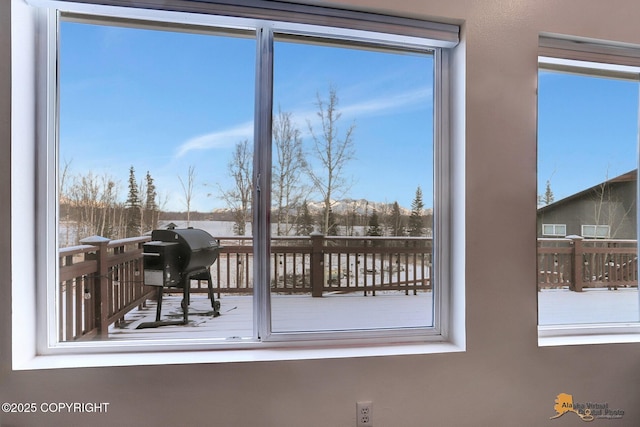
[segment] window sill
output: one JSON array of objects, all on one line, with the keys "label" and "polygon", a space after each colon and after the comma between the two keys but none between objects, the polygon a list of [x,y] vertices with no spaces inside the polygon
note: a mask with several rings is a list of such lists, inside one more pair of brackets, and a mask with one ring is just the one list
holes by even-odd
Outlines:
[{"label": "window sill", "polygon": [[544,347],[574,345],[610,344],[629,343],[640,343],[640,324],[636,323],[629,323],[627,324],[597,324],[575,325],[549,326],[538,326],[538,347]]},{"label": "window sill", "polygon": [[19,360],[14,359],[13,370],[30,370],[72,368],[161,365],[180,364],[197,364],[301,360],[412,355],[463,352],[465,348],[450,342],[431,343],[342,347],[311,348],[289,347],[265,348],[265,344],[250,344],[245,348],[217,350],[210,350],[127,352],[114,353],[37,355]]}]

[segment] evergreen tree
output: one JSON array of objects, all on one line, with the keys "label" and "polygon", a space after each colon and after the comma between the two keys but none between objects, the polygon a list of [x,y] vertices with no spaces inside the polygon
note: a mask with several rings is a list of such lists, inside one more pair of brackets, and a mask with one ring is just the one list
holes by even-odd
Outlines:
[{"label": "evergreen tree", "polygon": [[158,206],[156,201],[157,197],[156,187],[152,178],[149,171],[147,171],[146,178],[145,213],[144,217],[145,221],[145,230],[152,230],[157,228],[158,222]]},{"label": "evergreen tree", "polygon": [[416,192],[415,197],[413,201],[411,206],[412,210],[409,220],[408,229],[410,236],[422,236],[424,233],[424,222],[423,213],[424,207],[423,198],[423,194],[420,186],[418,186]]},{"label": "evergreen tree", "polygon": [[354,236],[356,234],[355,229],[357,218],[357,205],[356,201],[353,201],[350,207],[348,212],[346,214],[346,235],[350,236]]},{"label": "evergreen tree", "polygon": [[554,195],[551,189],[550,183],[549,179],[548,181],[547,179],[546,184],[545,194],[538,197],[538,204],[543,206],[546,205],[550,204],[555,200]]},{"label": "evergreen tree", "polygon": [[239,210],[234,210],[232,215],[233,215],[234,224],[233,225],[234,234],[240,236],[244,236],[246,232],[246,218],[243,212]]},{"label": "evergreen tree", "polygon": [[366,234],[369,236],[381,236],[382,234],[382,230],[380,226],[378,215],[376,209],[373,209],[372,215],[370,216],[369,223],[369,227]]},{"label": "evergreen tree", "polygon": [[390,220],[392,233],[393,236],[403,236],[405,233],[404,220],[403,222],[402,216],[399,205],[396,200],[392,207],[392,211]]},{"label": "evergreen tree", "polygon": [[309,210],[308,204],[305,199],[302,204],[298,210],[298,220],[296,224],[296,236],[308,236],[314,231],[313,220]]},{"label": "evergreen tree", "polygon": [[126,216],[127,220],[126,225],[126,237],[140,236],[141,232],[141,205],[135,175],[135,171],[133,166],[130,167],[128,189],[128,195],[125,206],[126,210]]},{"label": "evergreen tree", "polygon": [[333,209],[329,209],[328,215],[324,215],[324,218],[328,218],[328,223],[329,225],[327,230],[326,233],[327,236],[335,236],[339,235],[338,222],[338,221],[335,215],[332,210]]}]

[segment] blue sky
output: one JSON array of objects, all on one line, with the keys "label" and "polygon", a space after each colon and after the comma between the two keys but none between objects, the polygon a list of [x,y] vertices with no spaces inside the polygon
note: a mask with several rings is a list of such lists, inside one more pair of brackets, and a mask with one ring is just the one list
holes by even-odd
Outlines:
[{"label": "blue sky", "polygon": [[[231,188],[227,167],[235,142],[253,139],[255,43],[251,37],[245,38],[67,23],[62,24],[61,34],[60,91],[61,95],[60,164],[69,163],[72,174],[106,175],[120,182],[120,200],[125,200],[129,166],[134,165],[139,182],[149,170],[155,181],[165,210],[184,210],[184,197],[178,177],[185,179],[190,165],[195,168],[196,184],[192,209],[206,211],[224,206],[217,188]],[[309,149],[309,125],[318,133],[316,95],[326,98],[330,86],[336,87],[342,119],[337,124],[342,131],[355,124],[354,140],[356,155],[344,174],[353,182],[346,196],[382,202],[397,202],[409,208],[418,184],[424,189],[426,207],[432,206],[433,121],[432,96],[433,61],[430,55],[398,54],[278,41],[275,47],[274,82],[274,107],[291,114]],[[539,194],[549,179],[556,201],[637,167],[638,83],[634,82],[541,71],[539,76],[538,177]]]},{"label": "blue sky", "polygon": [[[230,188],[227,167],[234,144],[245,139],[253,141],[255,43],[252,39],[100,26],[65,22],[61,28],[60,94],[60,160],[62,165],[69,163],[71,173],[105,175],[120,181],[121,200],[126,198],[128,171],[133,164],[139,182],[149,170],[167,210],[184,210],[184,197],[178,177],[185,179],[190,166],[195,167],[196,185],[192,210],[208,211],[225,205],[216,195],[218,186]],[[342,117],[337,126],[344,130],[355,124],[354,143],[356,154],[345,173],[353,182],[347,195],[354,198],[393,202],[409,207],[419,184],[423,188],[426,206],[432,206],[433,121],[432,94],[433,63],[431,55],[397,54],[285,42],[276,42],[274,72],[274,105],[289,113],[309,147],[309,125],[318,133],[316,94],[326,99],[330,86],[336,87]]]},{"label": "blue sky", "polygon": [[556,201],[636,168],[638,161],[638,82],[557,72],[541,71],[539,75],[538,110],[538,183],[539,193],[544,193],[547,179],[549,180]]}]

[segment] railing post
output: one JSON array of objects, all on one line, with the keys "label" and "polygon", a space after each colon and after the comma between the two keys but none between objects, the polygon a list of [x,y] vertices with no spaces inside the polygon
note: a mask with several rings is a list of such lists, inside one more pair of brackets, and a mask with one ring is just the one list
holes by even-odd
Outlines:
[{"label": "railing post", "polygon": [[583,270],[584,266],[583,237],[575,235],[571,235],[566,237],[571,240],[572,250],[572,269],[570,289],[577,292],[581,292],[584,284],[583,280],[584,274]]},{"label": "railing post", "polygon": [[99,236],[91,236],[80,241],[80,243],[97,247],[97,268],[95,284],[96,284],[96,294],[94,300],[95,312],[94,310],[95,322],[99,336],[104,339],[108,338],[108,319],[109,315],[108,298],[109,291],[107,257],[107,246],[111,239]]},{"label": "railing post", "polygon": [[311,263],[310,267],[311,271],[311,279],[312,297],[322,297],[324,281],[324,253],[323,249],[324,245],[324,235],[319,232],[311,232],[310,237],[312,242]]}]

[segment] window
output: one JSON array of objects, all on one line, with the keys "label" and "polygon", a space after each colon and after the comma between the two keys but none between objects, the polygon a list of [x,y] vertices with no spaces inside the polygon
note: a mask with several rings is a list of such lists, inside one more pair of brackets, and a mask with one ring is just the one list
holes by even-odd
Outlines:
[{"label": "window", "polygon": [[[434,145],[433,141],[434,71],[437,53],[431,50],[367,49],[357,44],[324,40],[311,44],[303,37],[283,34],[276,36],[274,46],[274,128],[272,191],[272,258],[277,261],[271,271],[272,332],[434,327],[433,250],[434,204]],[[287,292],[286,286],[298,287],[305,262],[280,252],[289,235],[305,236],[311,233],[321,234],[302,244],[319,245],[324,253],[324,277],[319,285],[311,278],[311,287],[323,286],[311,292],[330,301],[341,299],[340,307],[305,307],[306,314],[318,320],[305,325],[290,316],[293,301],[309,301]],[[288,156],[298,134],[304,159],[291,164]],[[295,207],[317,219],[312,222],[292,211],[291,201],[299,200]],[[367,303],[356,315],[354,309],[357,299],[366,299]],[[383,311],[372,302],[384,299]],[[296,84],[295,92],[291,91],[292,82],[303,81],[304,85]],[[382,320],[381,311],[387,312],[392,319]],[[287,132],[292,132],[294,140],[287,141]],[[298,178],[294,181],[286,175],[292,173]]]},{"label": "window", "polygon": [[[109,240],[106,250],[109,257],[125,257],[100,274],[108,275],[110,315],[124,315],[121,326],[113,332],[99,334],[104,340],[114,336],[137,340],[138,333],[154,335],[152,328],[135,329],[141,325],[148,326],[149,319],[129,320],[148,312],[128,307],[154,297],[155,288],[144,285],[149,274],[141,263],[139,248],[150,240],[149,233],[175,225],[179,229],[190,227],[204,230],[223,245],[212,273],[216,288],[226,290],[227,296],[218,298],[223,310],[236,305],[243,314],[244,325],[233,330],[217,329],[216,338],[252,338],[253,330],[251,260],[251,222],[248,215],[251,190],[256,34],[235,29],[198,27],[131,22],[127,25],[115,25],[112,21],[72,17],[62,14],[59,21],[58,66],[59,73],[58,200],[58,244],[63,262],[59,270],[61,280],[57,310],[59,340],[64,342],[81,339],[97,325],[84,315],[76,322],[77,312],[92,312],[98,290],[91,277],[69,274],[95,252],[90,246],[79,253],[74,247],[87,243],[87,238],[98,236]],[[200,292],[209,288],[204,282],[192,280],[191,307],[193,322],[205,319],[206,300]],[[164,295],[163,304],[167,309],[182,296]],[[71,301],[78,285],[83,287],[84,298],[78,302]],[[176,268],[167,274],[180,274]],[[233,214],[238,220],[228,221]]]},{"label": "window", "polygon": [[547,345],[625,340],[625,334],[638,332],[640,316],[638,289],[637,244],[637,199],[639,72],[637,61],[638,52],[604,43],[575,43],[571,40],[541,36],[538,83],[538,190],[549,203],[538,208],[538,222],[543,222],[542,233],[546,238],[538,240],[538,316],[540,344]]},{"label": "window", "polygon": [[602,239],[610,237],[610,225],[582,225],[582,236],[586,238],[602,238]]},{"label": "window", "polygon": [[[264,20],[261,11],[209,4],[205,13],[173,12],[77,4],[55,3],[60,9],[36,9],[42,33],[49,36],[40,48],[39,86],[41,139],[38,162],[49,174],[38,174],[38,201],[51,209],[39,210],[38,294],[40,303],[38,353],[47,354],[174,349],[236,350],[318,345],[345,348],[355,345],[450,343],[460,308],[453,309],[451,218],[453,206],[449,132],[449,58],[457,40],[457,27],[308,6],[302,16],[284,8],[279,15],[285,22]],[[150,286],[145,261],[159,245],[151,231],[170,227],[203,229],[216,241],[217,257],[206,273],[188,276],[190,329],[163,321],[183,316],[181,287],[164,288],[160,325],[153,323],[159,289]],[[207,291],[209,274],[220,317]],[[349,20],[351,30],[329,25]]]},{"label": "window", "polygon": [[562,237],[566,236],[566,224],[543,224],[542,229],[542,234],[545,236]]}]

